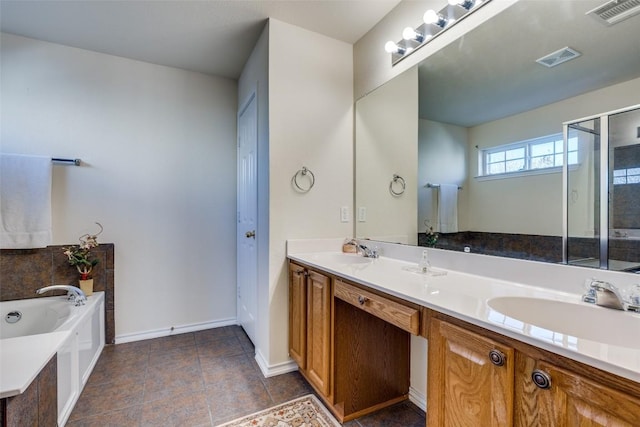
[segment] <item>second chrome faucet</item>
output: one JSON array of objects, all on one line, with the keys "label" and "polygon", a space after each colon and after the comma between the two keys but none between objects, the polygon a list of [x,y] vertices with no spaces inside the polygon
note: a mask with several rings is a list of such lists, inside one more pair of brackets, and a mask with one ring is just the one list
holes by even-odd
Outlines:
[{"label": "second chrome faucet", "polygon": [[582,300],[586,302],[613,309],[629,311],[640,312],[640,295],[631,294],[633,295],[629,298],[625,298],[620,290],[615,286],[609,282],[593,279],[592,279],[586,283],[588,287],[587,292],[583,295]]}]

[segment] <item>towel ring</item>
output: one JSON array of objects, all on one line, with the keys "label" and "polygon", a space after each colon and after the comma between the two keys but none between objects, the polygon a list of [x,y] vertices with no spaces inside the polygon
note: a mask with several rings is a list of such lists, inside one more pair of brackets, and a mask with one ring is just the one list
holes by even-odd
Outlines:
[{"label": "towel ring", "polygon": [[[303,166],[302,169],[298,170],[294,175],[292,180],[294,184],[298,191],[305,193],[311,190],[315,183],[315,177],[312,171]],[[307,189],[297,181],[298,179],[306,176],[309,175],[310,182]]]},{"label": "towel ring", "polygon": [[[394,174],[392,180],[389,185],[389,189],[390,193],[394,196],[399,196],[403,194],[405,190],[406,186],[405,179],[400,176],[396,174]],[[401,187],[401,191],[395,191],[394,189],[394,185],[395,183],[399,183]]]}]

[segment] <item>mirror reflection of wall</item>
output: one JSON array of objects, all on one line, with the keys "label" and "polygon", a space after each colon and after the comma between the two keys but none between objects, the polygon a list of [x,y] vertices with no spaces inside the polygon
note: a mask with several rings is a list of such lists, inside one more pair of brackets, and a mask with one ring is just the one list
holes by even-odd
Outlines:
[{"label": "mirror reflection of wall", "polygon": [[[466,230],[468,221],[467,214],[468,210],[466,200],[462,192],[468,171],[468,133],[466,128],[428,120],[419,119],[418,144],[418,232],[426,232],[431,228],[435,232],[442,232],[441,222],[454,223],[458,230]],[[446,218],[438,211],[446,208],[438,200],[442,195],[442,185],[450,184],[460,188],[456,195],[457,213],[456,218]]]},{"label": "mirror reflection of wall", "polygon": [[[357,191],[355,207],[356,237],[415,245],[417,241],[417,200],[416,196],[417,178],[418,101],[417,78],[417,70],[412,68],[360,100],[356,104],[355,127],[358,138],[355,150],[357,161],[355,169],[355,178]],[[396,181],[390,189],[394,174],[400,176],[404,182],[404,190]]]}]

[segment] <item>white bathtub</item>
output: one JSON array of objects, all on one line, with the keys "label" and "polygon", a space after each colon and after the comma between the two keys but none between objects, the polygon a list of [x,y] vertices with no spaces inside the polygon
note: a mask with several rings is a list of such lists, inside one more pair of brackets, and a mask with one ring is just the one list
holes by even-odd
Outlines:
[{"label": "white bathtub", "polygon": [[[58,426],[64,426],[104,346],[105,340],[104,315],[104,292],[97,292],[88,298],[86,305],[76,307],[64,297],[49,297],[0,302],[0,352],[0,396],[6,397],[23,392],[50,358],[57,352]],[[11,324],[6,319],[14,320],[20,316],[20,321]]]},{"label": "white bathtub", "polygon": [[[48,297],[23,300],[0,302],[0,311],[2,318],[0,325],[0,340],[17,337],[41,334],[55,331],[59,327],[68,322],[72,322],[76,316],[80,314],[82,310],[75,310],[75,307],[66,300],[66,297]],[[20,319],[14,323],[10,323],[6,320],[10,313],[19,313]],[[15,316],[10,316],[15,319]]]}]

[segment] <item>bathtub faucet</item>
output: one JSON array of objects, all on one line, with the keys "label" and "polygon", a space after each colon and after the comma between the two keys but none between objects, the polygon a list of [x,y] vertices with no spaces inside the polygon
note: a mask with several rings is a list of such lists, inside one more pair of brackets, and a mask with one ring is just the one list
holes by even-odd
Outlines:
[{"label": "bathtub faucet", "polygon": [[38,294],[42,294],[49,291],[59,290],[63,290],[67,291],[67,296],[69,300],[74,302],[75,306],[84,305],[87,300],[86,296],[82,290],[74,286],[66,285],[53,285],[38,289],[36,292]]}]

